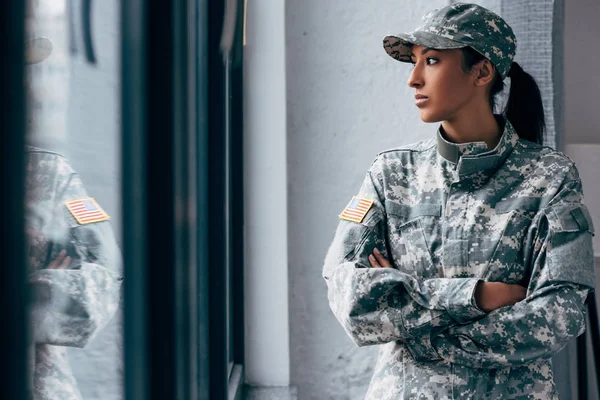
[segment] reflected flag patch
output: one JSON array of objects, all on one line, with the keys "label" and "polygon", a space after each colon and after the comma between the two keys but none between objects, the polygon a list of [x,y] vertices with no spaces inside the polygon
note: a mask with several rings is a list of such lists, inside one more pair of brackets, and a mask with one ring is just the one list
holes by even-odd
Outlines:
[{"label": "reflected flag patch", "polygon": [[111,218],[108,215],[98,204],[93,198],[86,198],[67,202],[66,204],[67,208],[79,224],[82,225],[108,220]]},{"label": "reflected flag patch", "polygon": [[363,198],[354,196],[350,202],[339,216],[340,219],[361,223],[364,218],[372,206],[374,200],[370,200]]}]

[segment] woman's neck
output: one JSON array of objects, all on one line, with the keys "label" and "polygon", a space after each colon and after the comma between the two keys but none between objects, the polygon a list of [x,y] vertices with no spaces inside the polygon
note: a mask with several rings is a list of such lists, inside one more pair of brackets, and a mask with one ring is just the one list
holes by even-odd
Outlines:
[{"label": "woman's neck", "polygon": [[461,115],[460,117],[450,120],[446,120],[442,122],[442,127],[447,140],[456,143],[479,142],[485,142],[490,150],[494,149],[497,145],[502,134],[501,127],[492,113],[488,111],[484,112],[470,113],[473,115]]}]

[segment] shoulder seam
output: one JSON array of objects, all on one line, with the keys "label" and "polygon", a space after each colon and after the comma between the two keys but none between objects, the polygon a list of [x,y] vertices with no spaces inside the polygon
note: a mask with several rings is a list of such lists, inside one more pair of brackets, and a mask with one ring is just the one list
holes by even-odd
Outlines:
[{"label": "shoulder seam", "polygon": [[413,144],[407,145],[406,144],[407,148],[403,148],[402,146],[390,149],[384,150],[378,153],[377,156],[392,152],[400,151],[419,152],[423,152],[429,150],[433,147],[435,146],[435,141],[431,141],[430,145],[424,148],[418,149],[407,147],[410,146],[415,146],[422,143],[426,143],[428,141],[423,141],[421,142],[417,142]]},{"label": "shoulder seam", "polygon": [[[568,166],[571,167],[576,166],[576,163],[565,153],[552,147],[546,145],[536,144],[540,146],[539,149],[540,150],[546,149],[549,150],[549,154],[555,154],[564,157],[568,162]],[[522,148],[527,149],[527,148],[523,143],[523,139],[519,139],[517,143]],[[537,143],[529,142],[535,144]]]},{"label": "shoulder seam", "polygon": [[531,144],[539,146],[538,150],[546,149],[554,153],[558,153],[562,155],[567,155],[565,153],[550,146],[536,143],[527,141],[527,140],[519,138],[517,142],[518,145],[522,148],[526,149],[528,148],[526,144],[523,142],[531,143]]}]

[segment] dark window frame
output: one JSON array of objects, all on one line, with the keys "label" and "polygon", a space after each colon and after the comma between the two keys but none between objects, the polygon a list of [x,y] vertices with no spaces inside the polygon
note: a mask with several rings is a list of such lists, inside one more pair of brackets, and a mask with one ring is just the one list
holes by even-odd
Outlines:
[{"label": "dark window frame", "polygon": [[229,219],[227,232],[229,245],[228,250],[229,269],[228,278],[229,292],[228,307],[229,320],[227,333],[231,346],[228,361],[232,363],[232,369],[229,375],[229,398],[236,398],[240,396],[244,380],[244,334],[245,330],[244,313],[244,188],[243,169],[244,162],[243,153],[243,65],[245,0],[236,0],[236,13],[235,32],[230,54],[225,63],[227,104],[226,111],[228,146],[228,170],[229,195],[227,201]]},{"label": "dark window frame", "polygon": [[25,62],[25,1],[5,1],[0,4],[0,30],[3,39],[0,43],[0,51],[3,56],[0,69],[0,185],[4,194],[0,198],[0,211],[2,238],[0,245],[0,263],[1,267],[0,288],[0,316],[2,356],[3,372],[0,387],[0,398],[15,399],[27,398],[29,385],[28,362],[29,336],[27,306],[29,296],[26,275],[26,242],[24,228],[25,202],[25,139],[26,135],[24,66]]},{"label": "dark window frame", "polygon": [[[236,32],[230,58],[221,49],[225,0],[185,0],[174,2],[155,0],[133,0],[122,4],[122,116],[123,220],[125,354],[125,391],[127,399],[148,398],[241,399],[244,378],[243,369],[243,239],[242,104],[242,30],[243,0],[237,0]],[[230,333],[233,367],[229,375],[227,354]],[[228,314],[232,317],[228,328]]]},{"label": "dark window frame", "polygon": [[156,0],[133,0],[122,3],[122,46],[121,50],[122,94],[123,251],[125,276],[124,295],[125,399],[199,398],[197,336],[199,307],[197,282],[198,266],[203,265],[196,242],[201,243],[205,233],[198,221],[202,219],[198,204],[197,162],[203,156],[197,152],[197,143],[204,133],[195,110],[204,111],[197,103],[199,98],[195,84],[200,64],[196,50],[196,41],[199,11],[206,1],[194,0],[167,2]]}]

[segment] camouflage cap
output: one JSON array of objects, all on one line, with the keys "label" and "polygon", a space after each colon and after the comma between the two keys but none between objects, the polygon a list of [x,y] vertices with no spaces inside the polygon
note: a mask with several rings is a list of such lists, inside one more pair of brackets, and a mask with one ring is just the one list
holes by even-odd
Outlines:
[{"label": "camouflage cap", "polygon": [[455,3],[425,15],[420,26],[412,32],[386,36],[383,40],[384,49],[392,57],[403,62],[411,62],[412,45],[418,45],[439,50],[471,47],[493,63],[503,79],[507,76],[516,52],[517,41],[512,29],[500,16],[481,6],[474,4]]}]

